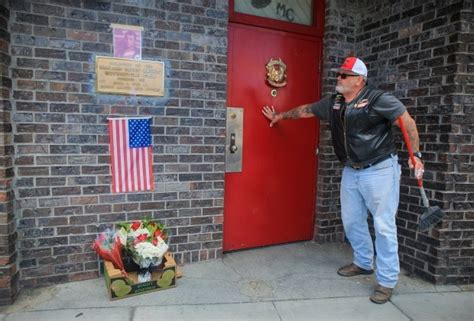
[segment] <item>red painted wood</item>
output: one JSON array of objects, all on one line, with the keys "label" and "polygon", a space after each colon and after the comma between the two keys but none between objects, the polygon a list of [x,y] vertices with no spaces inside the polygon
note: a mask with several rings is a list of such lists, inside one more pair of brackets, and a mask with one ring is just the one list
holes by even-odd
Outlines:
[{"label": "red painted wood", "polygon": [[283,31],[303,34],[313,36],[322,37],[324,30],[324,12],[325,4],[324,0],[313,0],[313,23],[311,26],[307,26],[284,21],[256,16],[240,13],[234,11],[234,2],[240,0],[229,0],[229,21],[238,23],[263,27]]},{"label": "red painted wood", "polygon": [[[225,251],[312,239],[315,213],[316,169],[317,160],[315,149],[318,141],[319,123],[316,118],[288,121],[284,121],[271,128],[268,121],[261,112],[263,105],[274,105],[278,111],[284,111],[301,104],[315,101],[319,96],[319,66],[321,47],[320,41],[316,38],[230,23],[229,36],[228,107],[244,107],[244,140],[242,173],[227,173],[225,178],[224,247]],[[270,95],[271,87],[266,84],[266,65],[270,58],[281,58],[287,65],[288,85],[278,90],[278,95],[274,98]]]}]

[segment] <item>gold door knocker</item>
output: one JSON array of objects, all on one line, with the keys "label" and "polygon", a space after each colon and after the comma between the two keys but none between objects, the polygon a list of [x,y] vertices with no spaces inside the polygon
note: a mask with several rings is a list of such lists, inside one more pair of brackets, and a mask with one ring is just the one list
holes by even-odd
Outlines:
[{"label": "gold door knocker", "polygon": [[275,59],[271,58],[269,62],[266,64],[267,76],[267,81],[270,86],[274,87],[271,92],[271,94],[274,98],[277,94],[276,88],[280,88],[286,86],[287,84],[286,64],[280,59]]}]

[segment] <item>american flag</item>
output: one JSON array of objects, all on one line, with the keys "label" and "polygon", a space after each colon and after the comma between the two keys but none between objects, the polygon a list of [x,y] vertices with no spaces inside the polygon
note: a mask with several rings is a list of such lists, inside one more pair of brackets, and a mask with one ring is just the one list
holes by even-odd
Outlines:
[{"label": "american flag", "polygon": [[154,189],[154,182],[152,166],[152,150],[151,143],[150,118],[109,118],[109,124],[110,146],[112,174],[112,193],[130,192],[152,190]]}]

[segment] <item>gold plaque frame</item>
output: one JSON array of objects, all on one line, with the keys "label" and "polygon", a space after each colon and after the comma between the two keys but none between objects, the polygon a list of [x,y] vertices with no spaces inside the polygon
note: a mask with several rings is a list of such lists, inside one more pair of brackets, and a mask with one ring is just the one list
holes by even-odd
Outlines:
[{"label": "gold plaque frame", "polygon": [[164,96],[164,74],[165,70],[163,62],[153,61],[148,61],[109,57],[98,56],[96,59],[96,89],[98,93],[104,93],[149,96]]}]

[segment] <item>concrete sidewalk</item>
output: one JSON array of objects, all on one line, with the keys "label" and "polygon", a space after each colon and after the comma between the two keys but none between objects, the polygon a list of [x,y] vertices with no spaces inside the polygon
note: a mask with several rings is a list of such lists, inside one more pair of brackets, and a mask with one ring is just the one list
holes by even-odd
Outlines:
[{"label": "concrete sidewalk", "polygon": [[103,278],[71,283],[31,290],[24,289],[14,305],[0,308],[0,321],[29,320],[41,321],[98,320],[102,321],[129,320],[137,321],[150,320],[285,320],[431,320],[474,320],[474,286],[435,286],[419,279],[402,275],[391,302],[381,305],[370,303],[369,298],[375,284],[374,276],[359,276],[351,278],[338,277],[336,269],[352,260],[350,246],[343,244],[319,245],[310,241],[225,254],[224,259],[190,264],[183,267],[184,277],[179,280],[176,288],[136,296],[115,301],[109,301]]}]

